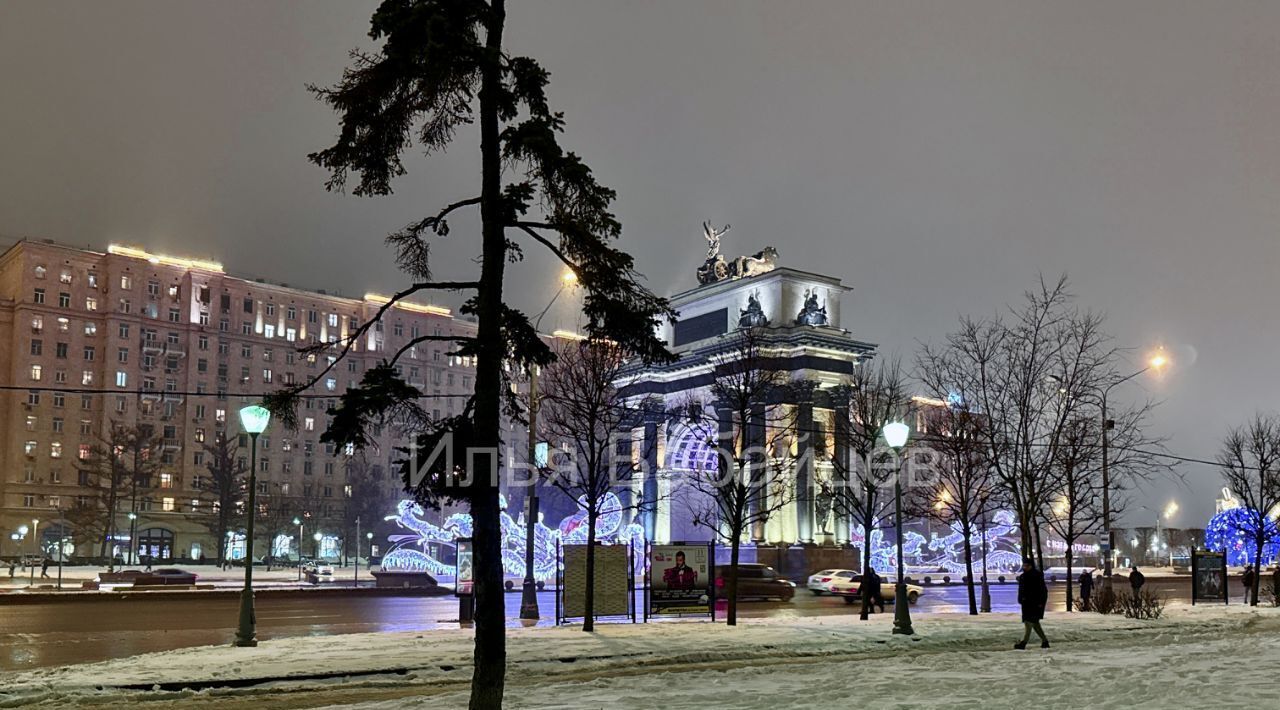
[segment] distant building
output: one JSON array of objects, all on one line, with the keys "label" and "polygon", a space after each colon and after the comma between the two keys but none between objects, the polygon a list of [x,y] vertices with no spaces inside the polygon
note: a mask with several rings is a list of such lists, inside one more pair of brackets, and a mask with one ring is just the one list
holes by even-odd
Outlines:
[{"label": "distant building", "polygon": [[[77,556],[98,556],[100,542],[73,528],[67,514],[76,506],[102,505],[79,470],[113,423],[148,426],[162,438],[161,471],[118,507],[113,554],[127,558],[130,546],[157,560],[215,558],[218,543],[206,527],[210,502],[200,493],[208,478],[205,445],[219,436],[239,436],[238,410],[281,386],[308,380],[327,365],[327,355],[302,355],[297,349],[308,343],[337,342],[374,315],[387,299],[373,294],[353,299],[231,276],[215,261],[165,256],[130,247],[111,246],[103,253],[46,242],[23,240],[0,254],[0,523],[5,555],[31,551],[32,540],[11,551],[9,533],[37,518],[41,546],[52,551],[63,537],[74,541]],[[418,334],[473,334],[475,325],[438,306],[404,304],[391,310],[349,356],[307,394],[296,433],[274,426],[260,437],[257,473],[260,512],[279,505],[306,519],[302,553],[336,557],[355,532],[347,530],[348,470],[354,454],[319,442],[327,423],[326,410],[376,362],[389,357]],[[448,355],[448,342],[432,342],[412,348],[401,361],[402,376],[428,396],[427,409],[439,417],[460,411],[472,389],[473,361]],[[377,446],[353,457],[384,485],[390,500],[399,492],[396,433],[388,429],[377,435]],[[292,525],[255,541],[255,555],[299,553]],[[132,535],[127,515],[136,514]],[[247,441],[239,456],[250,456]]]}]

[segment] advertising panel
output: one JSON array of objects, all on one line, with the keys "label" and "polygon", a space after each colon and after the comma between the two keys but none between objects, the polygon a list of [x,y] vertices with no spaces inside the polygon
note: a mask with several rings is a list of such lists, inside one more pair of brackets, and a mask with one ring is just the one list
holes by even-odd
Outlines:
[{"label": "advertising panel", "polygon": [[706,542],[686,545],[680,544],[652,545],[649,555],[650,582],[649,615],[674,614],[709,614],[711,610],[713,576],[711,548]]}]

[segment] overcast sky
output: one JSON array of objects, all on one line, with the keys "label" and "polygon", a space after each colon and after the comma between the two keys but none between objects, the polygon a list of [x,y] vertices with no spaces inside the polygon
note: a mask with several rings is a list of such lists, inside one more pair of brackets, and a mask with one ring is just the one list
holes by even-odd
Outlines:
[{"label": "overcast sky", "polygon": [[[568,119],[567,140],[617,192],[624,242],[658,293],[690,288],[704,252],[700,220],[734,224],[723,245],[729,256],[777,245],[784,265],[836,275],[855,288],[843,304],[844,327],[909,359],[918,341],[940,339],[962,313],[986,314],[1017,298],[1038,276],[1069,272],[1082,304],[1106,311],[1118,343],[1138,349],[1163,344],[1178,361],[1165,380],[1124,385],[1115,397],[1163,399],[1155,426],[1175,453],[1212,459],[1223,431],[1259,410],[1278,409],[1275,273],[1280,262],[1280,2],[1072,1],[811,2],[566,0],[509,1],[508,49],[537,57],[552,74],[552,98]],[[350,48],[364,45],[373,2],[178,2],[5,2],[0,5],[0,233],[102,247],[113,241],[221,260],[232,273],[357,295],[399,284],[381,236],[440,205],[476,192],[476,142],[467,131],[447,155],[411,159],[393,197],[372,199],[325,193],[323,172],[306,162],[305,153],[328,145],[338,128],[335,116],[305,93],[304,84],[336,81]],[[1219,474],[1204,466],[1185,466],[1186,484],[1158,482],[1135,503],[1129,522],[1151,525],[1148,511],[1176,497],[1182,508],[1173,525],[1202,527],[1212,513]],[[512,301],[538,311],[555,290],[556,265],[535,257],[512,270]],[[474,272],[468,248],[441,246],[437,272],[460,277]],[[572,326],[567,308],[552,316]]]}]

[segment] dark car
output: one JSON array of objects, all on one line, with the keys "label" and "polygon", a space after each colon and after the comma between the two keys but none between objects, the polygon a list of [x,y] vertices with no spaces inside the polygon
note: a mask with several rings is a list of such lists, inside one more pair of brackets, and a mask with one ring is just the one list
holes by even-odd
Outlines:
[{"label": "dark car", "polygon": [[[779,575],[773,568],[762,564],[739,564],[737,568],[737,598],[741,600],[751,598],[769,599],[774,598],[783,601],[790,601],[795,593],[795,584]],[[726,578],[730,565],[718,565],[716,569],[716,587],[718,595],[725,596]]]},{"label": "dark car", "polygon": [[133,582],[135,586],[166,585],[195,585],[197,574],[174,568],[158,568],[151,572],[144,572],[137,575]]}]

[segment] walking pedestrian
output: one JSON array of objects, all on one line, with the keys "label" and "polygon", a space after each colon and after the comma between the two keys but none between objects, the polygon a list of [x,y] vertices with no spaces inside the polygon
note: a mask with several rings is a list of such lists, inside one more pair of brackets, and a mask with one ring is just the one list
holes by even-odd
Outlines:
[{"label": "walking pedestrian", "polygon": [[1252,590],[1255,577],[1255,572],[1252,565],[1247,564],[1242,575],[1242,581],[1244,589],[1244,604],[1250,604],[1250,594]]},{"label": "walking pedestrian", "polygon": [[875,608],[878,607],[880,612],[884,612],[885,608],[882,592],[882,580],[872,567],[868,566],[866,573],[863,576],[860,592],[867,596],[868,604],[868,608],[874,612]]},{"label": "walking pedestrian", "polygon": [[1135,599],[1138,595],[1145,582],[1145,577],[1139,570],[1135,564],[1131,569],[1129,577],[1129,582]]},{"label": "walking pedestrian", "polygon": [[9,566],[9,576],[12,580],[15,576],[16,565],[15,561],[11,560]]},{"label": "walking pedestrian", "polygon": [[1022,573],[1017,577],[1018,589],[1018,601],[1021,607],[1021,616],[1024,627],[1024,638],[1013,645],[1015,650],[1024,650],[1033,631],[1041,639],[1041,647],[1046,649],[1050,647],[1047,637],[1041,627],[1040,621],[1043,619],[1048,595],[1043,573],[1035,567],[1034,560],[1028,558],[1023,561]]},{"label": "walking pedestrian", "polygon": [[47,557],[42,560],[41,573],[41,578],[45,579],[49,578],[48,571],[50,565],[50,561]]},{"label": "walking pedestrian", "polygon": [[1079,588],[1081,603],[1081,611],[1090,611],[1090,600],[1092,593],[1094,582],[1091,570],[1086,569],[1079,577]]}]

